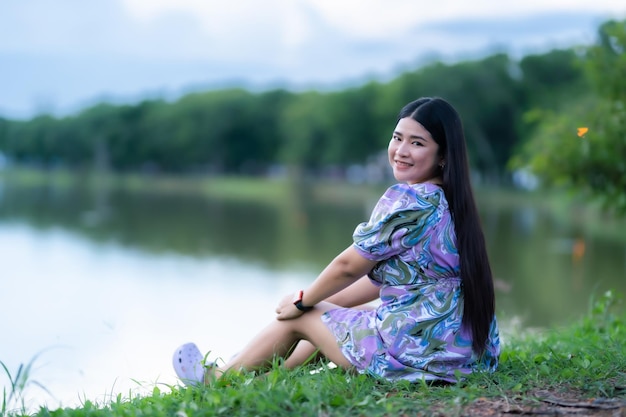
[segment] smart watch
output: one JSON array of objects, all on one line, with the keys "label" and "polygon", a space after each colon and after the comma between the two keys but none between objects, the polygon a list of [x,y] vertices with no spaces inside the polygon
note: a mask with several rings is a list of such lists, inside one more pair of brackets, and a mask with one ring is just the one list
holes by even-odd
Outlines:
[{"label": "smart watch", "polygon": [[307,312],[313,309],[315,307],[311,306],[304,306],[302,303],[303,294],[303,290],[300,290],[297,294],[293,302],[293,303],[299,310],[303,312]]}]

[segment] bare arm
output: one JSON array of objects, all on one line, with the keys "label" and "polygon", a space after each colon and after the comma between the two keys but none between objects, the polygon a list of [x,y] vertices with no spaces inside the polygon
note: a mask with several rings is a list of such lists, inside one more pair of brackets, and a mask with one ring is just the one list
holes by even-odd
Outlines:
[{"label": "bare arm", "polygon": [[360,255],[351,245],[332,261],[321,273],[318,277],[304,292],[303,304],[309,306],[314,305],[326,299],[353,284],[359,279],[369,272],[377,263],[369,260]]},{"label": "bare arm", "polygon": [[[367,259],[357,252],[357,250],[350,246],[337,256],[320,274],[316,279],[308,288],[304,290],[303,305],[308,306],[312,306],[337,294],[339,298],[346,297],[347,292],[340,296],[338,293],[356,282],[371,270],[377,263]],[[276,309],[278,320],[294,318],[299,316],[303,313],[295,307],[289,297],[285,297]],[[348,295],[348,301],[358,301],[359,297],[368,298],[372,295],[367,291],[352,300],[349,299],[353,296]]]},{"label": "bare arm", "polygon": [[370,279],[366,276],[364,276],[346,288],[331,296],[326,301],[342,307],[353,307],[365,304],[376,300],[379,296],[379,287],[372,283]]}]

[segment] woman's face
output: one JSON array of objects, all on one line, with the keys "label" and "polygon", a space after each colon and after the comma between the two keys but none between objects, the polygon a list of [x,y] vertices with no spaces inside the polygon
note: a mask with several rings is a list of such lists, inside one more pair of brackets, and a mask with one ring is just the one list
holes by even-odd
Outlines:
[{"label": "woman's face", "polygon": [[410,117],[400,119],[394,131],[388,147],[388,152],[389,162],[393,170],[393,174],[397,181],[413,184],[427,182],[432,182],[438,184],[442,183],[438,166],[442,161],[438,154],[439,147],[430,134],[422,125]]}]

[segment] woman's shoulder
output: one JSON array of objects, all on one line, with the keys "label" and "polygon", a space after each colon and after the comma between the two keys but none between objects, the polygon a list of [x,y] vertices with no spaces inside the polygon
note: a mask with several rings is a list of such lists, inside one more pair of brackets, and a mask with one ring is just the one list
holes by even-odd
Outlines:
[{"label": "woman's shoulder", "polygon": [[431,183],[423,183],[413,184],[399,183],[393,185],[388,188],[383,196],[384,199],[395,201],[403,201],[406,203],[414,202],[423,205],[431,205],[435,207],[442,205],[447,206],[447,202],[442,188],[438,185]]}]

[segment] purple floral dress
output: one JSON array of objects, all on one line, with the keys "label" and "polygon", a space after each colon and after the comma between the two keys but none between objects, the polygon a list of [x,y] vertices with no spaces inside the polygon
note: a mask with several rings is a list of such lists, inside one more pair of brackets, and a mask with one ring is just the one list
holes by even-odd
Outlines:
[{"label": "purple floral dress", "polygon": [[454,226],[443,190],[434,184],[425,183],[413,185],[398,184],[389,188],[376,205],[369,221],[358,225],[353,235],[355,249],[366,258],[378,262],[368,277],[380,287],[381,304],[371,311],[343,308],[334,309],[324,314],[322,320],[335,336],[343,353],[359,372],[394,380],[434,380],[457,381],[457,373],[468,374],[475,370],[494,371],[497,366],[500,348],[498,329],[495,317],[492,323],[485,353],[479,358],[473,353],[471,335],[461,326],[463,309],[463,294],[461,289],[460,268]]}]

